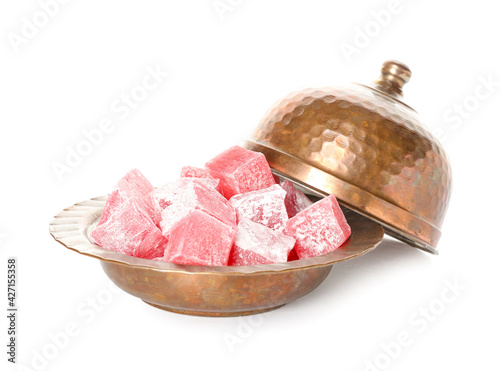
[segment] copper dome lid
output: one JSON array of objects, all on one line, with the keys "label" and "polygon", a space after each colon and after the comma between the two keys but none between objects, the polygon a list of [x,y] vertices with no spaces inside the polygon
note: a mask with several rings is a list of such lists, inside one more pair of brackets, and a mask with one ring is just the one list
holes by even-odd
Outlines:
[{"label": "copper dome lid", "polygon": [[383,225],[387,233],[413,246],[435,253],[441,233],[440,229],[447,209],[451,188],[451,169],[445,153],[439,142],[421,123],[416,112],[402,101],[402,87],[409,80],[411,73],[408,67],[399,62],[389,61],[383,64],[381,77],[371,86],[354,84],[341,88],[308,89],[293,93],[276,104],[263,119],[250,138],[243,144],[246,148],[264,153],[274,171],[280,176],[290,180],[311,193],[320,196],[334,194],[342,204]]}]

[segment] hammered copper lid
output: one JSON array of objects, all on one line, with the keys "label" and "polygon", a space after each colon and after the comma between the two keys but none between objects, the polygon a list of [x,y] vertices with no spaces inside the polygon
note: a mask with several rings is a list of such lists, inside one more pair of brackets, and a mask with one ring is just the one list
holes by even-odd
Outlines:
[{"label": "hammered copper lid", "polygon": [[271,166],[277,174],[292,181],[313,194],[321,196],[334,194],[342,204],[382,224],[387,233],[413,246],[435,253],[441,233],[441,227],[448,204],[451,188],[451,169],[445,153],[438,141],[421,123],[416,112],[402,101],[402,87],[410,79],[411,71],[406,65],[393,61],[383,63],[381,77],[370,86],[355,84],[340,88],[308,89],[293,93],[276,104],[263,119],[250,138],[244,144],[246,148],[264,153]]}]

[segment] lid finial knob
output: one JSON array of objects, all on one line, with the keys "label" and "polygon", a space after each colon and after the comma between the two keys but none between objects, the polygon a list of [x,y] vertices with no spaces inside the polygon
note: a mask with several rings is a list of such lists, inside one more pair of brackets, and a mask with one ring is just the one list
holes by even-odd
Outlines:
[{"label": "lid finial knob", "polygon": [[379,79],[374,82],[375,88],[381,91],[394,97],[399,98],[403,96],[402,88],[410,79],[411,75],[411,71],[407,65],[397,61],[391,60],[383,63],[381,70],[381,75]]}]

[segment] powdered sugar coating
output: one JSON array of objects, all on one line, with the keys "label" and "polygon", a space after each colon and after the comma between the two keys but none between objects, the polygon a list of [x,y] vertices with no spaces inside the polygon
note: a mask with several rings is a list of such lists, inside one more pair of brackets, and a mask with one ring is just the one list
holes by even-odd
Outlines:
[{"label": "powdered sugar coating", "polygon": [[182,179],[182,177],[203,178],[212,178],[207,170],[203,168],[201,168],[190,166],[184,166],[181,170],[181,174],[180,175]]},{"label": "powdered sugar coating", "polygon": [[133,195],[140,196],[144,196],[150,193],[153,188],[153,186],[138,169],[132,169],[123,177],[119,180],[114,189],[119,189],[123,191],[123,192],[127,192]]},{"label": "powdered sugar coating", "polygon": [[315,203],[292,218],[286,223],[286,234],[294,237],[297,241],[295,249],[299,258],[302,259],[327,253],[337,248],[343,244],[351,234],[351,229],[346,220],[341,210],[335,197],[331,195]]},{"label": "powdered sugar coating", "polygon": [[184,203],[180,202],[176,202],[171,205],[167,207],[162,211],[160,224],[160,228],[163,234],[167,239],[169,238],[171,229],[173,225],[184,217],[192,211],[196,209],[196,205],[194,204],[187,207]]},{"label": "powdered sugar coating", "polygon": [[236,228],[236,212],[230,203],[218,192],[215,189],[198,182],[192,182],[180,190],[172,204],[164,209],[161,214],[161,219],[160,226],[164,235],[168,237],[170,230],[175,223],[190,212],[195,209],[202,211],[214,217],[233,228]]},{"label": "powdered sugar coating", "polygon": [[238,146],[233,146],[206,163],[205,168],[209,171],[210,175],[221,180],[222,193],[228,199],[237,194],[267,188],[275,183],[271,170],[263,154],[245,149]]},{"label": "powdered sugar coating", "polygon": [[159,223],[160,218],[159,214],[155,212],[151,195],[153,188],[151,184],[138,169],[133,169],[118,181],[110,195],[109,195],[101,216],[99,224],[104,223],[114,211],[116,209],[120,208],[125,201],[130,198],[134,198],[139,205],[146,211],[156,224]]},{"label": "powdered sugar coating", "polygon": [[235,245],[233,245],[230,256],[229,260],[228,265],[233,266],[244,266],[253,265],[268,264],[272,264],[273,262],[258,254],[250,250],[245,250]]},{"label": "powdered sugar coating", "polygon": [[216,189],[219,184],[219,179],[197,178],[191,178],[183,178],[167,183],[160,187],[152,191],[151,195],[154,209],[160,215],[165,208],[169,206],[174,202],[189,188],[191,184],[196,183]]},{"label": "powdered sugar coating", "polygon": [[241,219],[239,222],[234,245],[237,249],[234,248],[230,259],[233,265],[248,265],[272,263],[286,262],[289,254],[295,244],[295,239],[280,232],[276,231],[247,219]]},{"label": "powdered sugar coating", "polygon": [[[184,166],[181,170],[181,178],[195,178],[212,179],[216,179],[212,177],[207,169],[194,167],[190,166]],[[220,193],[223,194],[219,179],[217,179],[218,183],[217,184],[214,188]]]},{"label": "powdered sugar coating", "polygon": [[235,209],[239,220],[245,218],[280,232],[284,231],[288,217],[284,201],[286,196],[286,191],[281,188],[280,185],[275,184],[267,188],[233,196],[229,201]]},{"label": "powdered sugar coating", "polygon": [[289,219],[293,217],[313,204],[313,202],[304,194],[300,190],[296,189],[292,182],[285,180],[281,182],[281,186],[286,192],[285,205]]},{"label": "powdered sugar coating", "polygon": [[123,201],[118,208],[114,209],[105,222],[99,224],[92,232],[92,237],[96,243],[105,249],[137,257],[151,259],[158,257],[163,256],[167,242],[161,231],[155,224],[146,210],[138,203],[136,198],[131,197]]}]

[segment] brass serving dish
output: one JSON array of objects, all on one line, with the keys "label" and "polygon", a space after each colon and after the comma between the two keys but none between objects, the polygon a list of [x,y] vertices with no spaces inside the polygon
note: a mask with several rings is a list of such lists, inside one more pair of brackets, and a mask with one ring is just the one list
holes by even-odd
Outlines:
[{"label": "brass serving dish", "polygon": [[249,140],[244,143],[246,148],[264,153],[270,165],[281,177],[287,178],[316,196],[335,194],[340,203],[383,225],[387,233],[407,243],[433,253],[437,252],[436,248],[441,234],[440,230],[448,204],[451,188],[451,169],[447,158],[439,142],[420,122],[416,112],[402,101],[402,87],[409,80],[411,73],[408,67],[398,62],[390,61],[383,64],[381,78],[370,86],[355,84],[341,88],[306,89],[292,94],[277,103],[264,118]]},{"label": "brass serving dish", "polygon": [[205,316],[237,316],[254,314],[274,309],[301,297],[312,291],[325,279],[335,263],[362,255],[374,249],[383,239],[383,230],[378,224],[351,211],[346,211],[346,217],[352,229],[352,234],[349,240],[339,248],[325,255],[286,263],[236,267],[215,267],[180,265],[137,258],[106,250],[93,243],[89,235],[89,230],[98,222],[106,201],[107,197],[100,197],[79,203],[64,210],[54,217],[50,224],[50,232],[55,240],[74,251],[99,259],[105,272],[116,285],[125,291],[156,307],[178,313]]}]

